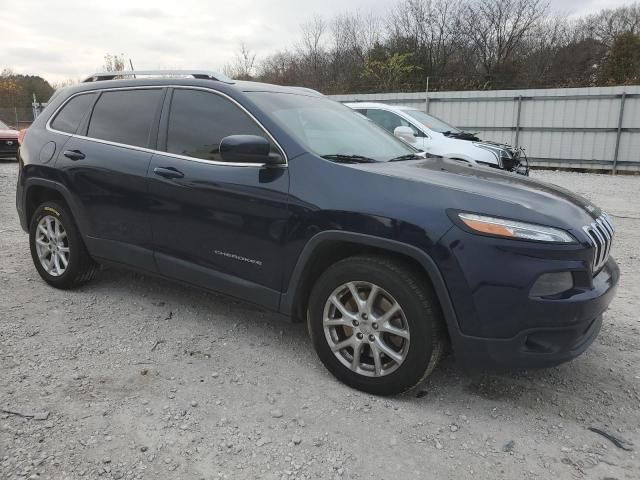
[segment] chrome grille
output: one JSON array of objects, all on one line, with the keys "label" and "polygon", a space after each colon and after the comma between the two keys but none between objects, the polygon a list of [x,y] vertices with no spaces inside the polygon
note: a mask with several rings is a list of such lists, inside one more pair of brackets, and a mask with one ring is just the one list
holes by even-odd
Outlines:
[{"label": "chrome grille", "polygon": [[593,273],[599,271],[606,262],[609,256],[615,231],[610,216],[604,213],[589,225],[582,227],[587,235],[594,251],[593,256]]}]

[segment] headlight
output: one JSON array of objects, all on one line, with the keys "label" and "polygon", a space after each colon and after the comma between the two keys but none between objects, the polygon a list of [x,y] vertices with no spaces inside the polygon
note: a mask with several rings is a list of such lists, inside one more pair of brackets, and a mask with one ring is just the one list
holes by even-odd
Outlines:
[{"label": "headlight", "polygon": [[493,217],[467,213],[459,213],[458,215],[465,225],[476,232],[508,238],[533,240],[545,242],[550,242],[571,243],[576,240],[567,232],[563,230],[546,226]]},{"label": "headlight", "polygon": [[485,150],[487,150],[493,153],[498,161],[502,158],[502,154],[505,152],[504,148],[499,147],[492,145],[482,143],[474,142],[474,145]]}]

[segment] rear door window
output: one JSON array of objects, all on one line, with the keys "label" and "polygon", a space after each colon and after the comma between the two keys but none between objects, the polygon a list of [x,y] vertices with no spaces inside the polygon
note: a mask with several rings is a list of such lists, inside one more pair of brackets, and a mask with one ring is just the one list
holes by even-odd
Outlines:
[{"label": "rear door window", "polygon": [[[261,136],[270,141],[266,134],[248,115],[232,102],[220,95],[200,90],[180,89],[175,89],[172,98],[167,133],[167,152],[202,159],[217,161],[222,161],[219,152],[219,146],[222,139],[227,136],[244,134]],[[271,152],[277,151],[272,143]]]},{"label": "rear door window", "polygon": [[158,112],[163,91],[159,89],[140,89],[136,90],[103,91],[95,106],[90,121],[87,135],[90,137],[122,144],[141,147],[149,147],[149,140],[153,122]]},{"label": "rear door window", "polygon": [[97,93],[89,93],[75,96],[68,101],[57,114],[51,124],[51,128],[60,131],[71,134],[75,134],[80,124],[87,114],[96,97]]}]

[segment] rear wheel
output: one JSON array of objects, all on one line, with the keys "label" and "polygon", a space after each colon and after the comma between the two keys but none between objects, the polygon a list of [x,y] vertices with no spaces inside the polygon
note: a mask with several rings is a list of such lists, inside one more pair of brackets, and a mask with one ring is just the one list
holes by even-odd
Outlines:
[{"label": "rear wheel", "polygon": [[66,289],[74,287],[93,278],[98,267],[89,255],[71,215],[65,207],[55,202],[45,202],[37,208],[32,218],[30,226],[30,248],[33,261],[38,272],[45,281],[56,288]]},{"label": "rear wheel", "polygon": [[404,392],[419,384],[435,367],[444,350],[444,331],[439,306],[427,281],[410,266],[391,258],[372,256],[346,258],[332,266],[323,273],[312,290],[308,312],[308,325],[314,346],[321,360],[331,373],[346,384],[369,393],[388,395]]}]

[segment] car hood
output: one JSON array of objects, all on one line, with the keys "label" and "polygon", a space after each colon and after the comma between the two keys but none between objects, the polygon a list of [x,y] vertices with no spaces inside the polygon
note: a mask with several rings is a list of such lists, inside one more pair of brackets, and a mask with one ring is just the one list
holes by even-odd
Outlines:
[{"label": "car hood", "polygon": [[452,136],[448,136],[443,134],[438,134],[442,136],[442,141],[445,142],[459,145],[461,141],[466,144],[471,144],[475,147],[485,148],[488,147],[496,148],[504,150],[507,152],[513,152],[513,147],[509,144],[480,139],[477,137],[470,138]]},{"label": "car hood", "polygon": [[15,130],[9,129],[0,129],[0,137],[7,138],[16,138],[17,140],[19,132]]},{"label": "car hood", "polygon": [[[422,160],[416,160],[357,165],[358,168],[379,174],[430,185],[438,201],[446,201],[449,208],[539,222],[571,229],[576,229],[591,222],[601,214],[600,209],[594,206],[586,199],[563,188],[519,175],[484,166],[472,165],[440,157],[433,157]],[[451,191],[458,191],[459,195],[451,195]]]}]

